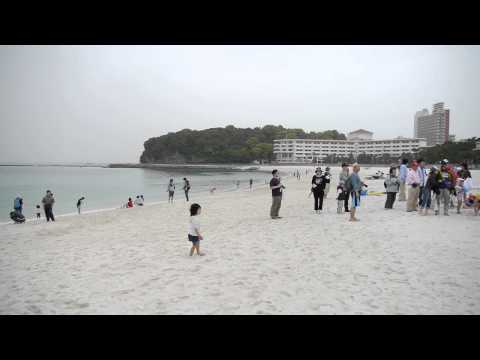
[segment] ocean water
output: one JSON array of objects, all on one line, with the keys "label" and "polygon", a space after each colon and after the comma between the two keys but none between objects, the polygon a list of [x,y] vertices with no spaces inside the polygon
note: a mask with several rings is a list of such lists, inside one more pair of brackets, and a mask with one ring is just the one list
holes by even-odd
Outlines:
[{"label": "ocean water", "polygon": [[54,215],[75,213],[77,200],[82,196],[86,197],[83,207],[83,211],[111,208],[118,208],[127,202],[129,197],[134,200],[137,195],[143,195],[146,203],[168,200],[167,186],[169,179],[173,178],[176,185],[175,199],[184,201],[183,184],[183,177],[188,177],[191,185],[190,197],[194,202],[196,193],[208,191],[212,187],[216,187],[217,192],[236,190],[236,181],[240,180],[240,188],[249,188],[249,178],[254,179],[254,185],[263,184],[271,178],[270,174],[262,172],[204,172],[189,169],[188,173],[171,170],[167,172],[147,169],[121,169],[94,167],[23,166],[0,166],[0,222],[6,222],[10,220],[9,214],[13,207],[13,202],[16,195],[20,194],[24,201],[24,215],[28,218],[35,216],[35,205],[40,205],[46,190],[51,190],[55,195]]}]

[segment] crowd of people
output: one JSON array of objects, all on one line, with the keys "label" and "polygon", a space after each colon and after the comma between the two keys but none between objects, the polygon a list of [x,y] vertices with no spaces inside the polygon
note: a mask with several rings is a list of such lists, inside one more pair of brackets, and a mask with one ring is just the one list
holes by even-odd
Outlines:
[{"label": "crowd of people", "polygon": [[406,201],[406,212],[412,212],[417,211],[422,215],[428,215],[429,210],[432,209],[435,215],[439,215],[443,204],[443,215],[449,216],[449,209],[456,208],[456,211],[459,215],[463,206],[473,206],[477,215],[478,213],[478,199],[471,192],[473,186],[471,174],[467,164],[463,163],[458,167],[452,166],[447,159],[440,161],[439,166],[431,165],[428,169],[423,159],[412,160],[409,165],[408,159],[402,159],[400,167],[400,176],[397,178],[395,165],[391,167],[387,178],[384,183],[387,195],[387,200],[385,204],[385,209],[392,209],[395,201],[396,193],[399,192],[399,197],[398,201]]},{"label": "crowd of people", "polygon": [[[428,169],[423,159],[417,159],[410,162],[406,159],[402,159],[399,165],[390,167],[389,173],[384,182],[386,198],[385,209],[393,209],[398,194],[398,202],[406,202],[406,212],[417,212],[422,215],[428,215],[428,211],[432,209],[435,215],[439,215],[443,204],[443,215],[449,216],[449,209],[456,208],[456,212],[460,215],[462,207],[472,207],[478,215],[480,208],[480,200],[471,191],[473,187],[471,174],[466,163],[462,163],[460,167],[453,167],[446,158],[440,162],[438,166],[432,165]],[[360,168],[358,163],[353,164],[351,174],[349,164],[343,163],[336,190],[337,213],[350,213],[349,221],[357,221],[356,212],[360,206],[362,195],[366,195],[368,186],[359,176]],[[324,206],[324,201],[329,191],[331,177],[329,166],[323,172],[321,167],[317,167],[312,178],[309,196],[313,195],[315,214],[321,214]],[[277,170],[273,170],[270,185],[272,193],[272,203],[270,213],[271,219],[280,219],[279,212],[284,186],[281,182]],[[299,170],[292,174],[299,179]],[[349,210],[349,200],[351,204]]]}]

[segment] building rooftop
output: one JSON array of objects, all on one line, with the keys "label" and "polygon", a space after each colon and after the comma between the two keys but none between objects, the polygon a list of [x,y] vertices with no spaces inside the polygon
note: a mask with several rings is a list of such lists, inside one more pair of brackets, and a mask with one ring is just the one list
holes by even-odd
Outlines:
[{"label": "building rooftop", "polygon": [[363,129],[359,129],[354,131],[353,131],[348,134],[364,133],[372,134],[374,133]]}]

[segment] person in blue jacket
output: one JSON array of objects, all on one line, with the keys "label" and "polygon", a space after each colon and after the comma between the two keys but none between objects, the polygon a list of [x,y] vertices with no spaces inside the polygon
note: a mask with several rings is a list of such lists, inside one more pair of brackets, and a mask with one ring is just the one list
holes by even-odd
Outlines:
[{"label": "person in blue jacket", "polygon": [[17,195],[15,199],[14,200],[14,209],[16,213],[22,215],[23,207],[23,200],[20,195]]},{"label": "person in blue jacket", "polygon": [[408,159],[402,159],[399,172],[400,188],[398,201],[406,201],[406,179],[408,171],[407,167],[408,161]]}]

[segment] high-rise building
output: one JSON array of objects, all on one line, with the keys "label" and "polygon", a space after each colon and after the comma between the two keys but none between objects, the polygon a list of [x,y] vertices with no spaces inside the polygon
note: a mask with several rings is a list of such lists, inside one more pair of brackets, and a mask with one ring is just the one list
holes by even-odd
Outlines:
[{"label": "high-rise building", "polygon": [[449,120],[450,110],[444,108],[444,102],[433,104],[433,109],[432,114],[429,114],[427,109],[416,112],[414,120],[414,138],[425,138],[427,141],[427,146],[431,146],[448,142],[449,138]]}]

